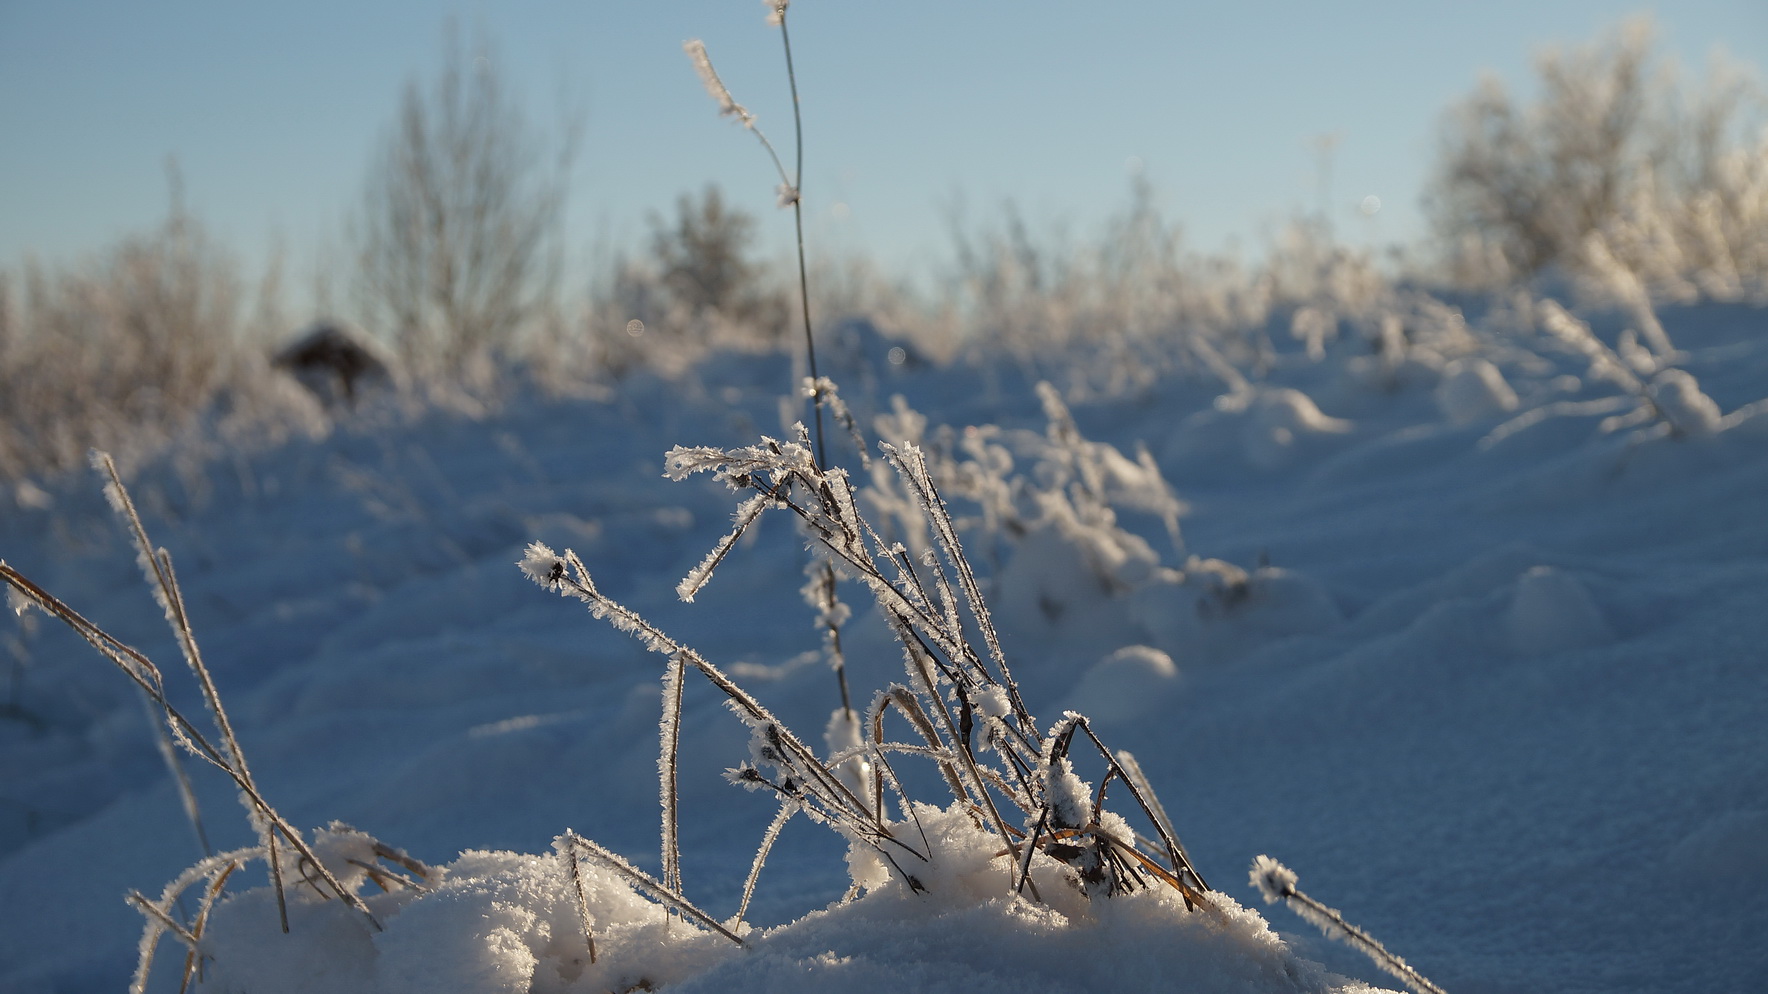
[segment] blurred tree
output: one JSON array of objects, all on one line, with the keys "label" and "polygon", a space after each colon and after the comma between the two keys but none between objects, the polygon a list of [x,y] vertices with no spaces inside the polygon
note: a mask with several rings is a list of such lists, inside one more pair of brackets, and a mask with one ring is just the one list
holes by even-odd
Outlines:
[{"label": "blurred tree", "polygon": [[1532,274],[1552,262],[1579,269],[1591,236],[1651,199],[1673,212],[1720,184],[1756,92],[1744,75],[1716,70],[1703,91],[1687,95],[1669,70],[1654,65],[1652,25],[1647,18],[1634,18],[1592,46],[1544,51],[1536,60],[1540,96],[1530,105],[1518,104],[1496,78],[1485,78],[1474,93],[1449,109],[1442,125],[1437,171],[1426,197],[1426,210],[1453,253],[1471,247],[1495,264],[1494,277]]},{"label": "blurred tree", "polygon": [[1651,33],[1646,22],[1636,20],[1598,47],[1570,52],[1549,49],[1536,60],[1542,95],[1533,107],[1518,106],[1497,78],[1486,77],[1474,93],[1449,111],[1443,130],[1438,175],[1428,204],[1437,228],[1454,240],[1476,234],[1498,249],[1513,268],[1528,274],[1574,250],[1584,236],[1616,212],[1632,175],[1666,153],[1648,127],[1648,61]]},{"label": "blurred tree", "polygon": [[674,221],[651,214],[651,250],[658,277],[672,304],[685,310],[690,320],[702,321],[712,315],[744,328],[751,336],[771,341],[785,334],[785,305],[777,289],[765,286],[765,267],[750,258],[756,227],[755,217],[726,205],[717,186],[707,186],[698,199],[688,193],[678,197]]},{"label": "blurred tree", "polygon": [[506,350],[521,331],[555,303],[561,265],[561,213],[575,142],[571,127],[551,155],[506,93],[483,37],[469,57],[452,25],[446,31],[442,70],[426,89],[414,80],[406,85],[397,119],[372,170],[361,213],[352,231],[359,260],[353,287],[367,326],[390,334],[404,361],[420,369],[456,374],[473,357]]},{"label": "blurred tree", "polygon": [[758,268],[745,257],[755,232],[755,218],[741,211],[727,208],[717,186],[707,186],[697,203],[690,193],[678,197],[676,218],[672,225],[654,212],[650,217],[653,256],[658,266],[661,280],[675,299],[695,312],[707,310],[726,311],[755,280]]}]

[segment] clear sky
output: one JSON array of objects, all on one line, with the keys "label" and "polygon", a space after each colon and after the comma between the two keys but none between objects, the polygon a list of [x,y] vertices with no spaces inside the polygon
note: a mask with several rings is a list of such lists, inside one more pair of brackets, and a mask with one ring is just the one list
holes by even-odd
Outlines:
[{"label": "clear sky", "polygon": [[[1684,0],[1653,9],[1605,0],[1434,2],[1046,2],[1042,0],[800,0],[790,9],[808,136],[806,188],[812,235],[824,249],[863,249],[899,271],[926,270],[947,254],[954,212],[982,220],[1010,199],[1037,225],[1064,221],[1082,235],[1125,204],[1127,171],[1139,162],[1193,248],[1258,247],[1284,218],[1322,205],[1317,137],[1337,135],[1328,188],[1332,218],[1343,237],[1368,243],[1404,240],[1422,232],[1418,198],[1429,169],[1438,114],[1488,70],[1526,91],[1531,53],[1552,42],[1582,43],[1641,9],[1655,15],[1662,50],[1696,73],[1716,47],[1757,68],[1768,64],[1768,1]],[[716,115],[681,50],[683,40],[703,37],[721,74],[779,144],[790,144],[791,119],[777,37],[757,0],[539,0],[470,4],[319,0],[271,5],[225,0],[0,1],[0,266],[31,253],[69,260],[164,217],[167,157],[177,157],[191,210],[252,266],[282,244],[297,282],[327,248],[334,255],[406,79],[438,67],[445,22],[486,29],[496,67],[540,128],[575,113],[583,128],[566,225],[573,248],[641,246],[647,214],[712,181],[762,219],[772,246],[783,246],[791,225],[774,211],[770,165],[750,137]],[[1356,211],[1368,194],[1384,204],[1371,218]]]}]

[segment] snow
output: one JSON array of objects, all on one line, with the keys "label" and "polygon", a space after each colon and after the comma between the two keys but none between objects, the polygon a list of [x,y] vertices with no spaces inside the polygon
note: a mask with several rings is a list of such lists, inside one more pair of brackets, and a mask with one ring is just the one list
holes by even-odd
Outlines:
[{"label": "snow", "polygon": [[[741,497],[697,473],[747,445],[757,467],[809,466],[809,451],[777,416],[791,362],[715,356],[683,382],[636,374],[604,401],[519,397],[479,420],[440,413],[215,461],[148,466],[130,486],[145,526],[176,562],[190,620],[261,789],[381,926],[294,875],[284,936],[262,862],[235,872],[208,926],[201,990],[270,992],[760,990],[1371,990],[1397,982],[1282,907],[1255,904],[1247,870],[1263,852],[1298,870],[1309,891],[1449,991],[1755,990],[1768,974],[1759,939],[1768,927],[1768,612],[1768,346],[1762,310],[1718,304],[1661,311],[1674,352],[1631,359],[1620,334],[1630,315],[1551,313],[1547,333],[1488,331],[1471,303],[1463,354],[1381,358],[1394,376],[1375,378],[1361,342],[1308,323],[1259,380],[1234,387],[1172,373],[1135,397],[1053,403],[1018,366],[905,366],[887,379],[904,400],[842,386],[861,430],[919,454],[949,501],[1025,705],[1046,719],[1079,710],[1111,748],[1134,752],[1210,891],[1213,911],[1193,911],[1167,886],[1089,901],[1046,853],[1032,860],[1041,903],[1013,893],[1000,838],[955,803],[886,804],[896,824],[913,814],[932,854],[916,893],[869,848],[801,817],[784,824],[736,942],[667,912],[604,862],[577,858],[597,956],[590,959],[570,866],[553,844],[572,828],[662,880],[657,807],[659,688],[675,645],[691,645],[810,741],[853,752],[871,732],[842,713],[817,613],[802,604],[806,542],[791,513],[755,515],[686,605],[675,589],[729,533]],[[0,656],[13,664],[0,725],[0,991],[88,993],[127,985],[143,919],[122,897],[161,890],[201,857],[133,686],[51,617],[0,615]],[[21,573],[160,663],[174,701],[200,715],[200,694],[94,478],[0,490],[0,557]],[[747,758],[751,733],[691,671],[680,702],[680,877],[684,896],[721,922],[737,910],[757,844],[781,809],[774,791],[742,792],[721,775]],[[903,677],[903,657],[860,587],[844,581],[841,645],[856,706]],[[1039,771],[1072,823],[1091,815],[1104,761],[1077,735],[1070,754]],[[257,845],[228,781],[187,761],[216,851]],[[858,496],[914,558],[933,542],[899,485]],[[649,619],[643,644],[535,585],[583,598],[569,548],[593,576],[612,620]],[[911,797],[942,796],[938,770],[922,756],[890,756]],[[1011,720],[1015,705],[1002,686],[977,692],[977,729]],[[185,953],[164,939],[150,990],[177,990]],[[375,850],[377,839],[422,861],[423,878]],[[850,450],[831,433],[830,453],[875,487]],[[1131,814],[1125,787],[1112,782],[1104,808]],[[863,788],[871,773],[855,758],[842,775]],[[893,716],[886,737],[921,742]]]},{"label": "snow", "polygon": [[1519,401],[1500,370],[1489,360],[1477,356],[1453,360],[1445,368],[1434,396],[1445,418],[1456,424],[1467,424],[1515,410]]},{"label": "snow", "polygon": [[1523,655],[1545,655],[1577,650],[1611,641],[1613,635],[1593,597],[1575,575],[1546,566],[1536,566],[1518,578],[1512,598],[1504,618],[1506,632],[1515,650]]},{"label": "snow", "polygon": [[1131,645],[1119,648],[1084,671],[1065,706],[1100,721],[1115,722],[1132,720],[1153,714],[1165,706],[1178,683],[1177,667],[1170,656],[1159,649],[1144,645]]},{"label": "snow", "polygon": [[1669,369],[1658,375],[1650,386],[1653,401],[1672,425],[1689,434],[1706,435],[1718,429],[1723,419],[1717,403],[1701,391],[1697,380],[1683,369]]}]

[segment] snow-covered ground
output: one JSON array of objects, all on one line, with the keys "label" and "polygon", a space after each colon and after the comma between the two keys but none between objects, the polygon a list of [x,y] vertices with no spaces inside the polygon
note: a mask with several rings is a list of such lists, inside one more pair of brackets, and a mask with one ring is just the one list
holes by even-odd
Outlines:
[{"label": "snow-covered ground", "polygon": [[[784,513],[762,518],[690,605],[674,587],[728,529],[735,498],[712,479],[665,480],[664,455],[674,444],[745,445],[780,431],[786,360],[724,357],[673,383],[636,376],[603,402],[517,398],[480,421],[439,415],[228,460],[149,468],[133,486],[148,527],[174,557],[195,629],[263,794],[299,828],[344,822],[439,868],[433,891],[371,897],[383,930],[297,881],[284,937],[261,863],[233,877],[206,933],[208,989],[266,991],[598,991],[647,984],[686,990],[1346,990],[1398,984],[1249,885],[1253,858],[1268,853],[1296,870],[1306,889],[1451,992],[1757,990],[1768,982],[1768,406],[1768,314],[1713,304],[1663,312],[1677,376],[1622,348],[1631,372],[1597,377],[1573,329],[1473,338],[1455,354],[1372,355],[1355,341],[1281,354],[1263,379],[1231,389],[1210,377],[1170,375],[1124,397],[1071,404],[1076,436],[1019,363],[884,369],[842,385],[870,439],[923,441],[981,500],[952,497],[1027,706],[1047,724],[1084,710],[1105,742],[1137,756],[1214,898],[1215,913],[1194,913],[1167,887],[1087,904],[1045,870],[1045,903],[1007,897],[1005,862],[961,814],[922,808],[922,826],[945,857],[915,895],[825,827],[793,820],[760,878],[746,948],[676,921],[589,862],[582,865],[602,956],[590,965],[557,838],[570,828],[658,874],[658,685],[669,661],[529,581],[515,565],[531,542],[577,551],[605,591],[713,661],[819,746],[837,691],[803,600],[805,544]],[[8,696],[0,728],[0,989],[25,994],[119,990],[134,968],[141,918],[124,893],[153,895],[201,856],[133,686],[51,618],[7,619]],[[96,483],[16,493],[0,515],[0,556],[160,665],[192,714],[197,693]],[[689,680],[683,705],[681,840],[685,895],[720,920],[732,914],[774,803],[723,780],[749,754],[748,733],[707,683]],[[843,642],[858,703],[903,674],[901,656],[856,584]],[[193,767],[210,845],[219,852],[255,843],[229,782]],[[155,989],[176,990],[184,950],[166,939]],[[359,836],[317,835],[334,853],[364,852]],[[830,449],[868,483],[839,431]],[[912,786],[938,778],[902,758]],[[1150,459],[1177,495],[1150,484]],[[1595,330],[1617,345],[1618,317]],[[909,541],[914,522],[884,514]]]}]

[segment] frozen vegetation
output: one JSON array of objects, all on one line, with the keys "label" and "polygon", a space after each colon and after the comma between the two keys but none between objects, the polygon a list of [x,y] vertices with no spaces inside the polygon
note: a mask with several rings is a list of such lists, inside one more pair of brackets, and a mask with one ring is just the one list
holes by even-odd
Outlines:
[{"label": "frozen vegetation", "polygon": [[[859,292],[828,300],[814,355],[779,338],[810,302],[762,287],[716,194],[682,202],[680,224],[575,333],[546,317],[543,280],[382,304],[414,315],[391,354],[366,349],[312,395],[249,348],[219,355],[244,298],[185,216],[78,272],[30,273],[22,306],[0,294],[0,580],[7,592],[0,732],[0,989],[28,994],[193,990],[262,994],[706,991],[1643,991],[1759,989],[1768,913],[1768,347],[1765,146],[1725,143],[1733,96],[1677,156],[1678,110],[1640,88],[1646,45],[1636,26],[1598,48],[1543,55],[1544,104],[1519,109],[1493,84],[1457,109],[1440,201],[1448,242],[1438,280],[1400,279],[1301,223],[1256,266],[1185,255],[1143,186],[1097,249],[1042,254],[1018,225],[961,245],[953,289],[937,307]],[[444,130],[379,191],[396,215],[410,190],[515,168],[512,149]],[[518,271],[547,252],[558,187],[517,173],[530,224],[498,249]],[[455,246],[398,242],[387,228],[371,246],[391,271]],[[695,42],[688,51],[720,110],[761,136]],[[125,444],[123,467],[100,452],[96,480],[67,470],[81,442]],[[800,210],[797,182],[778,156],[781,206]],[[454,78],[437,101],[496,99]],[[414,87],[405,123],[429,113]]]},{"label": "frozen vegetation", "polygon": [[[883,369],[843,400],[872,462],[831,416],[830,463],[848,467],[851,499],[779,422],[791,360],[715,355],[678,380],[636,374],[603,399],[514,398],[493,416],[390,419],[229,461],[146,466],[132,485],[144,523],[176,564],[182,602],[260,791],[334,878],[280,846],[288,928],[228,775],[186,758],[205,837],[196,838],[135,686],[53,620],[29,610],[10,623],[0,875],[0,988],[25,992],[117,990],[137,966],[138,892],[198,937],[201,989],[229,991],[974,990],[1353,990],[1400,981],[1260,896],[1247,871],[1264,854],[1297,868],[1312,892],[1449,991],[1745,989],[1759,981],[1768,876],[1764,595],[1768,597],[1768,343],[1761,310],[1735,304],[1663,308],[1668,354],[1643,352],[1624,313],[1470,301],[1452,336],[1417,322],[1393,356],[1347,326],[1319,348],[1278,333],[1263,368],[1228,383],[1202,366],[1165,372],[1137,391],[1073,403],[1009,358]],[[11,490],[0,538],[8,565],[162,666],[166,697],[203,728],[201,697],[95,481]],[[876,695],[899,684],[933,708],[888,627],[911,574],[886,569],[897,542],[929,591],[953,550],[915,495],[917,478],[938,487],[1011,669],[1014,701],[956,578],[926,603],[962,613],[919,636],[937,658],[970,651],[979,677],[940,698],[967,723],[1003,823],[981,815],[949,733],[926,737]],[[1176,885],[1087,863],[1085,826],[1168,860],[1157,827],[1118,778],[1093,810],[1110,761],[1061,715],[1072,708],[1111,749],[1132,752],[1189,860]],[[834,601],[803,602],[810,534],[855,514],[871,523],[872,581],[848,560]],[[843,787],[784,797],[788,773],[755,738],[770,720],[792,730]],[[779,482],[794,473],[800,516],[761,506],[688,605],[677,590],[731,529],[731,511]],[[679,714],[677,858],[658,855],[658,717]],[[829,652],[833,621],[856,714],[885,713],[889,755],[868,753],[869,729],[844,724]],[[536,580],[622,618],[620,603],[658,628],[636,641],[535,587]],[[177,990],[187,950],[167,929],[149,989]],[[683,659],[699,659],[771,718],[730,714],[731,694]],[[780,832],[738,923],[757,842]],[[1001,744],[1023,710],[1044,752]],[[914,454],[925,475],[893,471],[876,443]],[[575,549],[605,605],[577,588],[564,549]],[[1000,747],[1034,783],[1016,804]],[[871,772],[884,756],[894,772],[875,803]],[[693,474],[715,468],[750,497]]]}]

